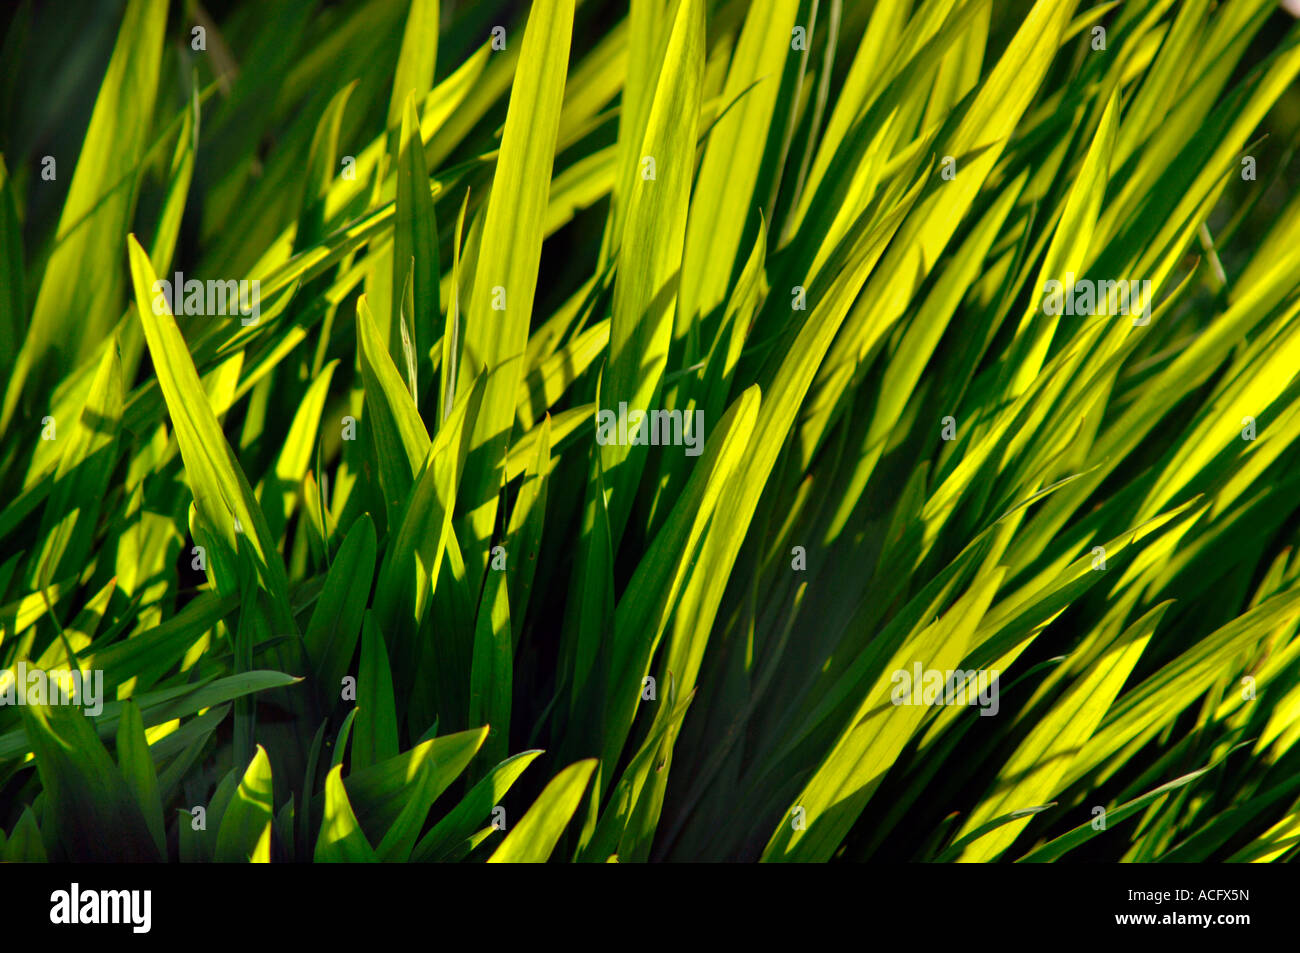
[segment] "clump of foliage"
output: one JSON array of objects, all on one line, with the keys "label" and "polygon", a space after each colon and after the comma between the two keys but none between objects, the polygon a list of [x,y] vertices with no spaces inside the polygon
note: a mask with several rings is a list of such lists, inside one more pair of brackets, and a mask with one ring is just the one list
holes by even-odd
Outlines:
[{"label": "clump of foliage", "polygon": [[[1300,508],[1300,197],[1286,189],[1299,122],[1300,33],[1270,0],[1005,3],[1000,0],[536,0],[530,5],[417,0],[245,3],[223,12],[132,0],[97,7],[47,83],[52,14],[26,6],[9,14],[0,193],[0,666],[101,674],[103,711],[46,703],[0,706],[0,856],[5,859],[358,860],[1289,860],[1300,847],[1300,557],[1292,550]],[[893,704],[900,670],[999,672],[998,708]],[[1045,310],[1048,282],[1150,281],[1149,319]],[[621,407],[703,421],[698,443],[603,439],[600,413]],[[158,295],[173,275],[257,286],[256,319]]]}]

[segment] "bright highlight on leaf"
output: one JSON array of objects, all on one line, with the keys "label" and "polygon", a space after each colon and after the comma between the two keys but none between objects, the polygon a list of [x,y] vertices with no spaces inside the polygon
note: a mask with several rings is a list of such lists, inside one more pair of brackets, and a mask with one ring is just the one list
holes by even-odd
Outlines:
[{"label": "bright highlight on leaf", "polygon": [[1300,26],[1275,0],[1079,2],[1068,0],[585,0],[186,4],[128,0],[69,34],[60,5],[26,4],[7,21],[0,146],[0,861],[93,862],[1289,862],[1300,856],[1300,203],[1294,155],[1300,106]]}]

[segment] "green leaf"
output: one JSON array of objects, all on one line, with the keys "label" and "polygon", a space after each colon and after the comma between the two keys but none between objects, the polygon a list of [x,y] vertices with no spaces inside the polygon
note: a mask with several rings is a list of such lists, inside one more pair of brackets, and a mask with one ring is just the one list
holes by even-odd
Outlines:
[{"label": "green leaf", "polygon": [[320,702],[332,706],[338,700],[341,682],[354,654],[373,580],[377,546],[374,525],[368,514],[363,514],[349,530],[332,564],[304,635],[304,642]]},{"label": "green leaf", "polygon": [[[397,166],[397,190],[393,261],[393,289],[395,295],[411,281],[413,288],[411,309],[407,317],[410,323],[410,349],[419,355],[428,350],[428,343],[435,339],[439,313],[439,280],[440,268],[436,224],[418,118],[413,93],[406,103],[400,131],[400,155]],[[392,324],[388,335],[390,354],[397,360],[401,312],[394,307]]]},{"label": "green leaf", "polygon": [[542,532],[546,513],[547,491],[550,468],[551,420],[548,413],[540,425],[536,450],[530,457],[528,467],[511,512],[508,530],[508,599],[513,622],[512,648],[520,643],[538,561],[542,553]]},{"label": "green leaf", "polygon": [[1181,776],[1108,811],[1104,827],[1098,827],[1092,819],[1030,852],[1017,861],[1024,863],[1051,862],[1058,859],[1104,830],[1108,830],[1167,794],[1191,783],[1215,768],[1221,762],[1221,758],[1215,762]]},{"label": "green leaf", "polygon": [[244,862],[270,863],[270,853],[273,792],[270,761],[264,748],[258,744],[256,752],[221,819],[218,831],[214,859],[220,863]]},{"label": "green leaf", "polygon": [[769,3],[750,5],[721,95],[726,101],[741,98],[709,132],[696,184],[682,260],[681,299],[676,322],[679,336],[687,332],[697,316],[706,316],[723,301],[733,275],[731,267],[718,267],[718,262],[736,262],[744,233],[753,223],[754,193],[768,140],[773,134],[772,123],[786,59],[791,50],[791,35],[800,4],[795,0],[775,0]]},{"label": "green leaf", "polygon": [[[157,861],[161,858],[149,826],[131,790],[92,727],[89,719],[77,708],[28,704],[20,707],[26,736],[30,739],[44,796],[44,809],[40,824],[45,850],[52,862],[104,862]],[[104,831],[115,831],[113,838],[103,837]]]},{"label": "green leaf", "polygon": [[494,571],[489,574],[477,618],[470,684],[470,701],[468,719],[469,724],[486,724],[490,730],[480,755],[488,765],[504,760],[508,747],[510,729],[513,659],[507,580],[505,571]]},{"label": "green leaf", "polygon": [[402,508],[430,445],[428,433],[410,394],[404,385],[371,314],[364,294],[357,302],[357,348],[366,396],[365,417],[358,425],[369,431],[390,525],[397,525]]},{"label": "green leaf", "polygon": [[[148,144],[167,23],[166,0],[131,0],[125,11],[107,71],[101,84],[59,220],[57,243],[44,269],[27,336],[15,361],[0,420],[0,433],[6,432],[30,374],[37,374],[29,386],[39,391],[41,367],[51,356],[64,366],[75,366],[101,348],[120,312],[123,287],[120,250],[131,223],[137,188]],[[88,284],[83,280],[86,275],[99,276]]]},{"label": "green leaf", "polygon": [[337,165],[338,144],[344,112],[351,95],[358,85],[355,79],[334,94],[321,117],[312,140],[304,178],[297,225],[294,236],[294,251],[299,252],[317,245],[325,238],[326,203]]},{"label": "green leaf", "polygon": [[431,803],[466,769],[487,736],[486,727],[456,733],[422,743],[409,751],[381,763],[350,774],[347,783],[350,799],[355,806],[361,823],[376,838],[380,832],[388,832],[408,805],[410,784],[427,763],[433,770],[425,796]]},{"label": "green leaf", "polygon": [[[681,269],[703,80],[705,30],[703,5],[697,0],[678,0],[674,7],[665,53],[640,149],[642,173],[629,194],[613,296],[609,364],[602,378],[600,409],[618,414],[624,402],[629,414],[654,408],[670,346]],[[621,536],[647,454],[644,446],[606,442],[599,449],[609,495],[611,537],[616,545]]]},{"label": "green leaf", "polygon": [[[205,527],[233,565],[237,534],[249,542],[259,576],[269,597],[272,625],[281,633],[297,633],[288,602],[288,579],[265,518],[213,412],[183,338],[161,295],[153,292],[156,279],[151,263],[132,235],[128,239],[136,304],[161,388],[171,417],[197,509]],[[154,303],[161,305],[155,314]]]},{"label": "green leaf", "polygon": [[398,128],[404,121],[404,104],[424,100],[432,87],[436,64],[439,28],[439,0],[412,0],[406,21],[401,48],[394,76],[386,124],[390,131]]},{"label": "green leaf", "polygon": [[[6,290],[0,297],[0,340],[19,341],[25,336],[27,329],[27,316],[25,298],[22,232],[17,210],[12,179],[2,155],[0,158],[0,286]],[[7,372],[14,362],[15,353],[12,348],[6,348],[0,355],[0,371]]]},{"label": "green leaf", "polygon": [[358,822],[353,812],[341,777],[342,766],[334,766],[326,778],[324,818],[316,844],[314,858],[316,862],[352,863],[365,862],[377,862],[377,858]]},{"label": "green leaf", "polygon": [[[146,729],[253,693],[296,684],[299,679],[278,672],[264,671],[250,671],[209,682],[198,687],[188,684],[137,696],[134,701],[139,704]],[[27,730],[21,728],[0,736],[0,762],[36,750]],[[124,702],[108,702],[103,704],[102,714],[94,720],[92,732],[97,731],[99,737],[110,737],[115,731],[122,713]]]},{"label": "green leaf", "polygon": [[466,794],[462,800],[420,840],[411,858],[415,861],[437,861],[445,859],[448,853],[477,830],[480,823],[490,814],[520,775],[543,752],[535,750],[522,752],[507,759],[496,766]]},{"label": "green leaf", "polygon": [[352,743],[352,764],[355,771],[395,757],[399,748],[396,710],[389,661],[384,642],[371,613],[367,612],[363,621],[360,671],[357,686],[357,714]]},{"label": "green leaf", "polygon": [[101,503],[115,465],[123,402],[121,355],[115,337],[105,347],[83,409],[76,420],[64,422],[63,449],[43,516],[39,536],[43,542],[40,553],[32,564],[33,572],[28,585],[42,588],[84,565],[93,543]]},{"label": "green leaf", "polygon": [[159,792],[159,785],[154,763],[146,737],[138,704],[128,700],[124,706],[117,732],[117,752],[118,766],[148,825],[160,857],[166,855],[167,849],[163,825],[163,810]]},{"label": "green leaf", "polygon": [[487,545],[495,519],[503,451],[509,442],[517,389],[524,370],[523,363],[541,253],[543,229],[573,26],[574,0],[539,0],[531,6],[515,72],[500,150],[484,217],[470,300],[466,315],[463,356],[456,391],[464,392],[486,370],[487,382],[481,409],[472,422],[472,456],[467,464],[462,495],[468,531],[458,530],[475,581],[487,565]]},{"label": "green leaf", "polygon": [[516,826],[512,829],[489,859],[488,863],[544,863],[550,856],[578,806],[598,763],[596,759],[588,759],[574,763],[561,771],[546,787]]}]

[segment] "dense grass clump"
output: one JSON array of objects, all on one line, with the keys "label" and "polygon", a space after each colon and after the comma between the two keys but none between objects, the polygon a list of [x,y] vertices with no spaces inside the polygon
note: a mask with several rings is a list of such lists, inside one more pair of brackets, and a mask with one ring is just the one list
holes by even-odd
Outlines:
[{"label": "dense grass clump", "polygon": [[1300,846],[1300,206],[1291,154],[1300,132],[1300,31],[1274,1],[630,0],[254,2],[222,6],[132,0],[88,5],[77,36],[61,31],[70,11],[23,5],[7,15],[0,203],[0,860],[239,860],[1287,861]]}]

